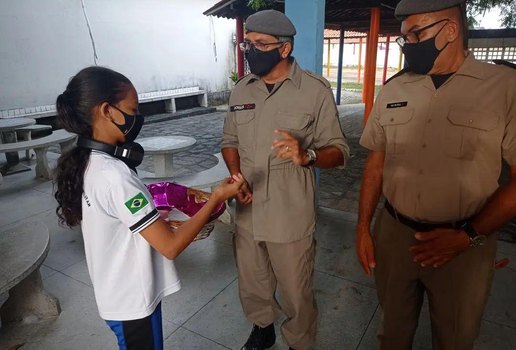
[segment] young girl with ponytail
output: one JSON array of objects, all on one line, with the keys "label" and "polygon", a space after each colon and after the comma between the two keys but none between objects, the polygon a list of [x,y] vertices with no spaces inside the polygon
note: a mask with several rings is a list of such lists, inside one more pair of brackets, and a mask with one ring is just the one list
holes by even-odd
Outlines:
[{"label": "young girl with ponytail", "polygon": [[161,302],[162,298],[180,289],[180,283],[172,260],[180,254],[193,240],[208,220],[212,211],[222,202],[238,193],[243,183],[241,175],[228,179],[213,192],[209,200],[197,214],[172,233],[166,221],[161,219],[145,186],[137,176],[134,169],[143,158],[143,150],[134,141],[143,125],[143,117],[138,114],[138,99],[136,90],[128,79],[121,74],[103,67],[90,67],[82,70],[71,79],[65,90],[57,99],[58,121],[63,128],[79,136],[77,146],[59,157],[56,174],[56,184],[57,214],[61,223],[71,227],[81,225],[84,240],[86,259],[100,315],[117,336],[120,349],[156,350],[164,348],[161,321]]}]

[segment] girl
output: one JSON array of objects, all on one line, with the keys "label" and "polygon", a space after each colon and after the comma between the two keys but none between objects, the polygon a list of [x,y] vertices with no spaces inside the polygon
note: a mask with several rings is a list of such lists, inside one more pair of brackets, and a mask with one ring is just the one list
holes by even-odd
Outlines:
[{"label": "girl", "polygon": [[71,79],[66,89],[57,99],[58,120],[65,129],[80,136],[76,147],[59,157],[56,175],[57,190],[55,194],[58,203],[57,214],[61,223],[72,227],[81,224],[89,273],[91,278],[100,315],[117,336],[120,349],[145,349],[154,350],[163,348],[161,317],[161,298],[180,290],[180,283],[172,261],[189,245],[208,220],[211,212],[222,202],[238,193],[243,183],[242,175],[238,175],[218,187],[201,210],[173,233],[167,223],[160,218],[149,192],[131,168],[137,166],[143,155],[138,145],[133,143],[143,124],[143,117],[138,114],[138,103],[137,92],[129,80],[121,74],[103,67],[90,67],[84,69]]}]

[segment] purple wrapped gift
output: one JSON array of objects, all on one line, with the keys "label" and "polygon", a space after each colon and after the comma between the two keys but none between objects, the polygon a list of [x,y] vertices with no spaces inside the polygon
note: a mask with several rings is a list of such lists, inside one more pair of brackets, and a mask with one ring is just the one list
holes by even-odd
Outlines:
[{"label": "purple wrapped gift", "polygon": [[[154,204],[158,210],[169,211],[175,208],[190,217],[194,215],[202,208],[210,194],[209,193],[193,189],[171,182],[162,182],[146,185],[153,198]],[[226,209],[225,203],[221,203],[211,214],[209,222],[210,222],[218,218]]]}]

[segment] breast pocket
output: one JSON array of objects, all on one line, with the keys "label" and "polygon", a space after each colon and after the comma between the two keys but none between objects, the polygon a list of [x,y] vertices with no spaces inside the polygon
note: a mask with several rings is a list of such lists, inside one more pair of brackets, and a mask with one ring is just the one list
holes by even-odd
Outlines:
[{"label": "breast pocket", "polygon": [[254,118],[255,120],[255,115],[254,111],[240,111],[235,113],[235,121],[237,126],[238,140],[241,147],[248,148],[252,146],[255,136],[255,125]]},{"label": "breast pocket", "polygon": [[500,118],[499,114],[486,111],[481,113],[477,111],[460,108],[451,108],[448,113],[447,119],[449,124],[446,130],[443,145],[445,154],[453,158],[468,160],[472,160],[479,147],[482,147],[482,139],[486,137],[490,131],[494,130],[498,125]]},{"label": "breast pocket", "polygon": [[396,111],[386,111],[382,112],[379,122],[384,131],[386,140],[386,154],[402,154],[407,152],[411,148],[410,139],[413,133],[411,129],[410,121],[413,119],[413,110],[408,108],[404,108]]},{"label": "breast pocket", "polygon": [[309,131],[310,127],[312,123],[312,115],[305,113],[301,113],[297,114],[293,113],[278,112],[276,116],[275,123],[277,129],[284,130],[289,132],[296,138],[301,141],[304,141]]}]

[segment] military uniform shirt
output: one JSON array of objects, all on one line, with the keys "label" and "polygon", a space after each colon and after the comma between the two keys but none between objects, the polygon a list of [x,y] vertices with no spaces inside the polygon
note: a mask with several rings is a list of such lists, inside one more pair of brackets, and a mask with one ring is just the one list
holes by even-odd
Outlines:
[{"label": "military uniform shirt", "polygon": [[332,145],[342,151],[345,161],[348,157],[349,150],[338,120],[338,114],[330,85],[325,79],[305,72],[293,61],[288,77],[281,83],[277,83],[270,94],[265,84],[257,75],[249,74],[240,80],[231,95],[229,103],[230,107],[224,125],[222,148],[237,148],[239,152],[241,171],[253,190],[253,203],[246,206],[237,205],[236,218],[236,225],[253,232],[255,240],[260,240],[279,243],[293,242],[313,233],[315,228],[315,209],[314,205],[315,179],[313,167],[295,166],[290,159],[282,160],[275,157],[277,151],[270,148],[274,139],[282,139],[281,135],[274,134],[275,128],[291,132],[300,142],[301,147],[316,149]]},{"label": "military uniform shirt", "polygon": [[493,65],[475,60],[471,53],[455,74],[436,90],[430,76],[407,73],[392,80],[381,90],[360,141],[361,145],[373,151],[386,152],[383,176],[383,194],[399,212],[416,220],[436,223],[457,221],[471,216],[478,212],[498,187],[498,179],[501,171],[502,157],[511,165],[516,165],[516,71],[507,67]]}]

